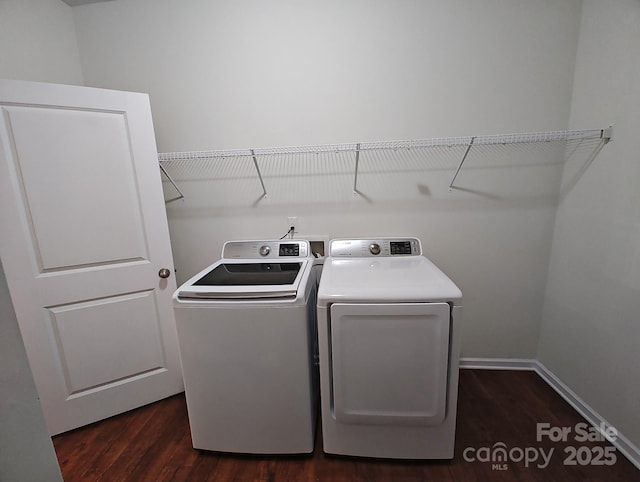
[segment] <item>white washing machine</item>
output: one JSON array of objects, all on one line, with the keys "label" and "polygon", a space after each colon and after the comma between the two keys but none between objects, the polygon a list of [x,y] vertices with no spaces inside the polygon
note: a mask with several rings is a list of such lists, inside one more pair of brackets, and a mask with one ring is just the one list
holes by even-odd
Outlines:
[{"label": "white washing machine", "polygon": [[318,291],[318,327],[323,445],[325,453],[370,457],[409,459],[453,459],[455,435],[462,293],[450,279],[423,255],[420,241],[415,238],[331,240]]},{"label": "white washing machine", "polygon": [[174,293],[174,304],[193,447],[214,451],[257,454],[282,454],[309,453],[313,451],[318,397],[316,356],[317,338],[316,313],[317,274],[309,242],[302,240],[272,241],[228,241],[223,248],[222,258],[187,281]]}]

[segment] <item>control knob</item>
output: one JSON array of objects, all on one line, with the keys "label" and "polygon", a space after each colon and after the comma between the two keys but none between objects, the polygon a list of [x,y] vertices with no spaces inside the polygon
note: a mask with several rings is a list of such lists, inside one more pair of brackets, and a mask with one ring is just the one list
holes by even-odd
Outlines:
[{"label": "control knob", "polygon": [[379,244],[375,243],[373,243],[369,245],[369,249],[372,254],[375,255],[377,255],[381,252]]},{"label": "control knob", "polygon": [[262,256],[267,256],[270,252],[270,247],[266,245],[262,245],[259,250],[259,254]]}]

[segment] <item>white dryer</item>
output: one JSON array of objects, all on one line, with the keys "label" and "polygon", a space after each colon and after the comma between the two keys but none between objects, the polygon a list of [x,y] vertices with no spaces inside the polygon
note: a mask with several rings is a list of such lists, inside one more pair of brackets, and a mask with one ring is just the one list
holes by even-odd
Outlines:
[{"label": "white dryer", "polygon": [[223,248],[222,259],[197,274],[181,286],[174,295],[174,305],[193,448],[227,452],[261,454],[309,453],[313,451],[318,397],[316,355],[317,346],[316,305],[317,283],[316,266],[308,241],[300,240],[272,241],[228,241]]},{"label": "white dryer", "polygon": [[323,448],[326,453],[370,457],[410,459],[453,459],[458,383],[459,343],[462,293],[450,279],[423,255],[420,241],[416,238],[332,239],[318,290],[318,327]]}]

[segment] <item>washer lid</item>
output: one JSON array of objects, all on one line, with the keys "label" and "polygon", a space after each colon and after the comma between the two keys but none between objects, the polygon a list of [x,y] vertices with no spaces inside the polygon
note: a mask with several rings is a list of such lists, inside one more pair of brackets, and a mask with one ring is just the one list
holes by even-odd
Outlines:
[{"label": "washer lid", "polygon": [[438,268],[430,260],[423,256],[408,256],[395,258],[388,257],[380,258],[328,258],[325,262],[318,293],[318,305],[325,306],[334,302],[346,301],[365,302],[452,302],[458,304],[462,301],[462,294],[459,288]]},{"label": "washer lid", "polygon": [[227,260],[218,261],[193,277],[179,288],[177,294],[178,298],[217,299],[248,299],[271,298],[295,298],[308,264],[307,259],[299,259],[289,262],[267,262],[244,260]]},{"label": "washer lid", "polygon": [[275,263],[228,263],[222,262],[202,277],[193,283],[194,286],[223,286],[282,285],[289,285],[293,284],[301,269],[301,262]]}]

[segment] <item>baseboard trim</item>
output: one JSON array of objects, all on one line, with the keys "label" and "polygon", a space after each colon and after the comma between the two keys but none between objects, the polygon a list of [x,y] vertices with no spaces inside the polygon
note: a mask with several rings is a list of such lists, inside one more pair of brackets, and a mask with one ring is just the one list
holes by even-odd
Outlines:
[{"label": "baseboard trim", "polygon": [[[595,428],[599,430],[603,423],[608,427],[613,426],[546,367],[536,359],[523,359],[479,358],[464,357],[460,359],[460,369],[488,369],[511,370],[527,370],[534,371],[552,388]],[[640,449],[619,431],[616,439],[610,441],[622,455],[626,457],[633,465],[640,469]]]},{"label": "baseboard trim", "polygon": [[535,365],[537,361],[533,359],[489,358],[478,358],[464,357],[460,359],[460,368],[469,369],[488,369],[511,370],[535,370]]}]

